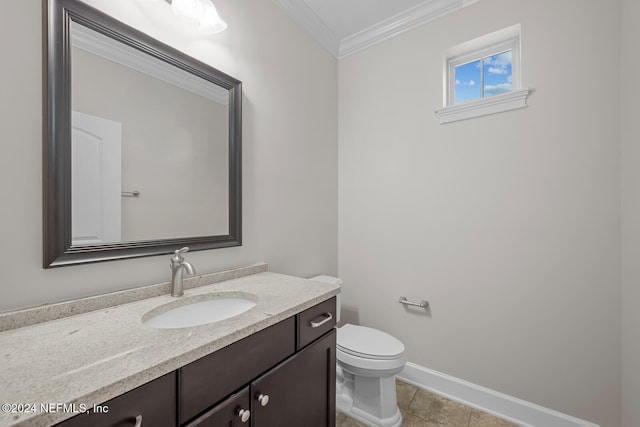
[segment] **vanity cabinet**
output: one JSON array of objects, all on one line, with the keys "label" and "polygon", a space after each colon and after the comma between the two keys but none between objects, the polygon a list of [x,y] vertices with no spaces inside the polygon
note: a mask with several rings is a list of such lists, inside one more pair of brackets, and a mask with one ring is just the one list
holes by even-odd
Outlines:
[{"label": "vanity cabinet", "polygon": [[336,367],[335,354],[336,340],[335,321],[336,299],[332,298],[184,366],[180,369],[104,403],[109,407],[109,414],[83,414],[61,423],[60,427],[127,425],[161,427],[166,426],[201,427],[335,427],[335,383]]},{"label": "vanity cabinet", "polygon": [[320,339],[289,358],[255,380],[248,386],[224,400],[190,422],[185,427],[239,427],[245,426],[264,427],[322,427],[335,426],[335,348],[336,332],[332,331]]},{"label": "vanity cabinet", "polygon": [[176,372],[172,372],[99,405],[103,409],[95,411],[91,409],[87,413],[78,415],[59,424],[60,427],[88,427],[139,426],[171,427],[175,426],[177,417],[176,412],[176,391],[177,377]]},{"label": "vanity cabinet", "polygon": [[[249,424],[242,424],[240,411],[250,411],[250,425],[254,427],[314,427],[335,426],[335,356],[336,334],[334,329],[336,304],[332,298],[281,322],[189,364],[179,370],[180,423],[189,427],[238,426]],[[234,410],[229,411],[231,397],[223,401],[222,399],[236,391],[239,400]],[[244,398],[245,386],[249,386],[250,405],[246,405]],[[230,414],[232,419],[219,422],[220,414]],[[192,421],[193,417],[203,411],[207,412]]]},{"label": "vanity cabinet", "polygon": [[288,357],[294,354],[296,350],[295,341],[295,331],[296,325],[295,318],[292,317],[245,338],[191,363],[178,370],[179,376],[179,415],[180,423],[184,424],[205,410],[248,384],[254,379]]}]

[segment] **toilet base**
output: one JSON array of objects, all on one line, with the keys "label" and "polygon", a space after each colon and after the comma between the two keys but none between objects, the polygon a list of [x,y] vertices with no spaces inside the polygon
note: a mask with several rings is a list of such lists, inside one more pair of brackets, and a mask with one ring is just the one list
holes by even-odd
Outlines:
[{"label": "toilet base", "polygon": [[357,376],[340,368],[339,366],[336,387],[336,409],[346,415],[371,427],[400,427],[402,422],[402,416],[397,406],[395,380],[394,376],[371,378]]},{"label": "toilet base", "polygon": [[383,419],[375,417],[368,413],[353,407],[352,402],[350,404],[350,399],[345,399],[341,396],[337,396],[336,407],[337,411],[342,413],[368,426],[375,427],[400,427],[402,422],[402,417],[398,408],[394,414],[388,418]]}]

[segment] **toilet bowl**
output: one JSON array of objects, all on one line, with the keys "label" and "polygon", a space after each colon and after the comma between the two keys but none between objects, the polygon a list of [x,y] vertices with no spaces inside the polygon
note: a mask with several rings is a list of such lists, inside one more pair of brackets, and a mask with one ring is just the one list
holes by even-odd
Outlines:
[{"label": "toilet bowl", "polygon": [[[405,347],[397,338],[379,330],[359,325],[345,324],[337,329],[336,363],[336,404],[337,410],[367,425],[385,427],[401,426],[402,418],[397,405],[395,375],[403,369],[406,363]],[[343,281],[333,276],[315,276],[311,280],[340,284]],[[337,318],[340,319],[340,295],[337,297]]]}]

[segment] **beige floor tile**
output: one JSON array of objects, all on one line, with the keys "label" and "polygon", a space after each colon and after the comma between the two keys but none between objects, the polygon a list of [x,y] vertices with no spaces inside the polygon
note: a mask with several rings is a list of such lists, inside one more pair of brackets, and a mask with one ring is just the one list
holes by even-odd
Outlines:
[{"label": "beige floor tile", "polygon": [[337,412],[336,419],[336,427],[367,427],[366,425],[339,412]]},{"label": "beige floor tile", "polygon": [[431,422],[423,419],[414,415],[408,414],[407,416],[403,416],[401,427],[438,427],[438,425]]},{"label": "beige floor tile", "polygon": [[405,419],[410,415],[412,415],[408,412],[408,408],[404,408],[399,406],[399,408],[402,418]]},{"label": "beige floor tile", "polygon": [[416,394],[409,408],[409,413],[417,416],[439,427],[468,427],[471,414],[471,408],[447,399],[424,390],[419,389]]},{"label": "beige floor tile", "polygon": [[418,389],[416,393],[408,408],[408,412],[412,414],[420,417],[424,419],[429,419],[431,405],[436,398],[435,394],[429,392],[421,389]]},{"label": "beige floor tile", "polygon": [[461,404],[438,396],[438,398],[432,403],[429,421],[434,421],[439,427],[468,427],[471,414],[471,409]]},{"label": "beige floor tile", "polygon": [[468,427],[517,427],[517,425],[509,422],[500,418],[478,411],[474,409],[471,414],[471,419]]},{"label": "beige floor tile", "polygon": [[396,381],[396,389],[398,406],[402,411],[408,408],[416,393],[418,389],[417,387],[407,383],[400,381]]}]

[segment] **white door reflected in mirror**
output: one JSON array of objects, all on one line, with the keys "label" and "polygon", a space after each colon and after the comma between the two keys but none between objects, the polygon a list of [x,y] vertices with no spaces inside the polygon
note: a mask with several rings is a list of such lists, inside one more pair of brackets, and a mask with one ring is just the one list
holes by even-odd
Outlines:
[{"label": "white door reflected in mirror", "polygon": [[73,111],[72,118],[72,245],[91,245],[121,241],[121,143],[122,127],[120,123],[91,115]]}]

